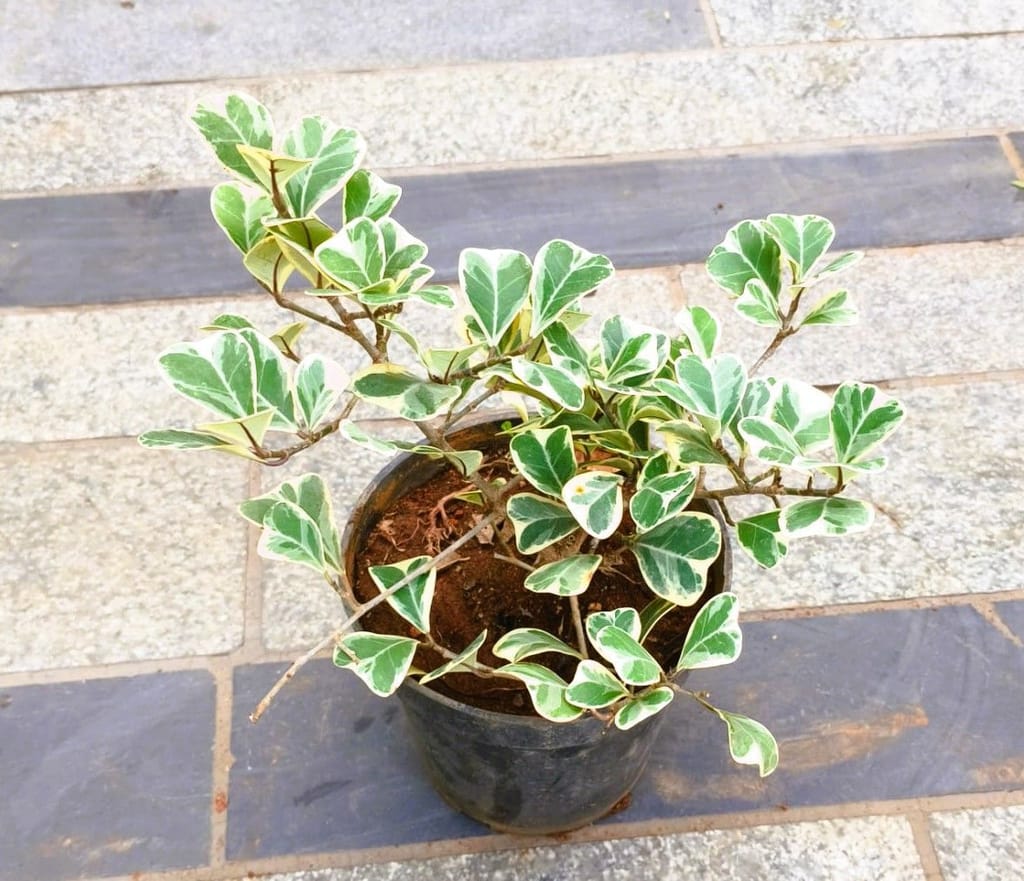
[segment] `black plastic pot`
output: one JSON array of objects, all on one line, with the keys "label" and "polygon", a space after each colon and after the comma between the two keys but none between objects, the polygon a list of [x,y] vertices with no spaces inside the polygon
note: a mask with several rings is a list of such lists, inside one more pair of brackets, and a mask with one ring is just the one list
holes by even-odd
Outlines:
[{"label": "black plastic pot", "polygon": [[[526,834],[552,834],[573,830],[602,818],[629,793],[645,769],[665,713],[659,714],[624,732],[591,716],[570,723],[554,723],[540,718],[502,714],[465,705],[407,679],[397,694],[403,705],[413,739],[435,788],[455,808],[499,831]],[[377,520],[398,499],[436,475],[445,465],[413,455],[400,456],[380,472],[359,500],[342,538],[346,569],[352,574],[355,560]],[[492,443],[497,423],[492,420],[454,433],[449,440],[459,449],[483,448]],[[714,594],[726,589],[730,573],[729,545],[723,544],[723,553],[712,567],[709,583]]]}]

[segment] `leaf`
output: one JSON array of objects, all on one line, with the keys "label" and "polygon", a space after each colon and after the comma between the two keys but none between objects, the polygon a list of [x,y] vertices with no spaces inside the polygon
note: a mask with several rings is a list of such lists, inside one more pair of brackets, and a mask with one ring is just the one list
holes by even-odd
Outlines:
[{"label": "leaf", "polygon": [[264,558],[295,562],[321,572],[325,570],[325,558],[319,529],[311,517],[295,503],[279,500],[268,509],[262,524],[263,528],[258,545],[258,551]]},{"label": "leaf", "polygon": [[593,254],[568,241],[554,240],[545,244],[536,255],[531,286],[532,318],[530,336],[537,337],[566,310],[573,307],[582,295],[594,289],[613,274],[614,270],[610,260],[606,256]]},{"label": "leaf", "polygon": [[402,417],[414,421],[424,421],[445,412],[461,395],[461,390],[454,386],[442,385],[425,380],[392,363],[370,365],[357,373],[352,382],[352,391],[361,398],[397,413]]},{"label": "leaf", "polygon": [[627,730],[664,709],[673,699],[674,695],[672,689],[667,686],[662,686],[650,690],[632,699],[617,712],[614,720],[615,726],[621,730]]},{"label": "leaf", "polygon": [[216,331],[232,329],[252,328],[253,326],[249,320],[239,315],[232,313],[224,313],[217,316],[208,324],[200,328],[202,331]]},{"label": "leaf", "polygon": [[716,448],[709,434],[701,427],[685,421],[675,421],[658,424],[655,430],[664,436],[666,447],[671,458],[684,468],[694,465],[726,465],[726,460]]},{"label": "leaf", "polygon": [[197,424],[196,428],[200,431],[219,437],[230,444],[245,448],[259,448],[271,424],[275,413],[274,409],[267,409],[252,415],[243,417],[233,420]]},{"label": "leaf", "polygon": [[581,383],[585,383],[590,375],[587,354],[563,322],[555,322],[546,329],[544,333],[545,345],[552,364],[558,367],[577,378]]},{"label": "leaf", "polygon": [[863,461],[865,456],[896,429],[904,417],[904,411],[898,402],[885,396],[872,386],[852,382],[843,384],[834,392],[830,418],[831,435],[839,465],[855,464]]},{"label": "leaf", "polygon": [[766,285],[758,279],[752,279],[747,284],[734,305],[737,312],[757,324],[763,326],[778,328],[782,326],[783,320],[779,310],[778,297],[770,292]]},{"label": "leaf", "polygon": [[280,292],[295,268],[284,254],[278,241],[275,237],[268,235],[259,241],[243,258],[243,264],[251,275],[272,291]]},{"label": "leaf", "polygon": [[413,236],[395,220],[386,216],[378,224],[383,237],[386,260],[384,276],[395,280],[397,285],[401,283],[412,268],[424,259],[428,250],[423,242]]},{"label": "leaf", "polygon": [[860,262],[864,256],[863,252],[853,251],[843,254],[828,264],[815,275],[814,281],[817,282],[842,272]]},{"label": "leaf", "polygon": [[[273,236],[276,243],[287,260],[296,269],[312,284],[323,284],[323,274],[314,256],[315,249],[334,235],[333,229],[314,216],[295,219],[287,218],[264,221],[264,226],[269,234]],[[332,295],[337,295],[339,291],[332,291]]]},{"label": "leaf", "polygon": [[432,459],[444,458],[450,461],[457,462],[464,476],[468,476],[478,469],[483,460],[483,453],[473,450],[446,452],[430,445],[378,438],[369,435],[355,422],[347,421],[340,425],[339,432],[348,439],[359,445],[376,453],[389,456],[399,452],[409,452],[426,456]]},{"label": "leaf", "polygon": [[665,520],[683,511],[692,499],[696,486],[696,477],[690,470],[662,475],[645,480],[630,500],[630,514],[639,532],[646,532]]},{"label": "leaf", "polygon": [[419,679],[419,683],[422,685],[440,678],[450,673],[467,672],[472,671],[477,665],[477,654],[484,643],[489,632],[485,629],[461,652],[444,664],[427,673]]},{"label": "leaf", "polygon": [[521,252],[501,249],[491,250],[468,248],[461,252],[459,264],[459,279],[470,308],[486,341],[496,347],[528,298],[532,268],[528,257]]},{"label": "leaf", "polygon": [[510,366],[515,377],[532,391],[549,399],[557,405],[573,411],[581,410],[585,402],[583,385],[574,375],[559,367],[537,363],[521,356],[512,358]]},{"label": "leaf", "polygon": [[746,372],[742,363],[734,355],[722,355],[706,360],[695,354],[679,357],[675,363],[676,385],[667,380],[658,380],[655,384],[659,392],[665,394],[691,412],[714,420],[721,427],[729,424],[738,412],[746,382]]},{"label": "leaf", "polygon": [[668,613],[676,608],[675,604],[662,599],[658,598],[648,603],[640,613],[641,630],[637,638],[639,642],[643,643],[660,620]]},{"label": "leaf", "polygon": [[806,383],[794,380],[772,381],[770,405],[766,412],[773,421],[787,430],[803,452],[809,452],[829,442],[829,412],[833,403],[827,394]]},{"label": "leaf", "polygon": [[741,715],[715,709],[715,713],[726,723],[728,729],[729,747],[732,758],[738,763],[758,766],[760,777],[766,777],[776,769],[779,759],[778,745],[769,730],[759,722]]},{"label": "leaf", "polygon": [[511,662],[518,662],[528,657],[551,652],[578,658],[581,656],[578,651],[546,631],[535,628],[518,628],[507,633],[496,642],[492,650],[495,656]]},{"label": "leaf", "polygon": [[870,527],[874,516],[874,510],[870,505],[859,500],[836,497],[801,500],[783,508],[781,514],[781,524],[785,534],[791,537],[826,536],[839,536],[863,531]]},{"label": "leaf", "polygon": [[848,292],[844,290],[837,290],[827,295],[819,301],[801,322],[799,326],[826,325],[844,326],[853,324],[857,321],[858,315],[856,308],[848,300]]},{"label": "leaf", "polygon": [[524,663],[507,665],[499,669],[504,673],[520,680],[525,684],[537,713],[544,718],[556,722],[567,722],[575,720],[583,714],[583,710],[568,703],[565,697],[567,685],[557,674],[537,664]]},{"label": "leaf", "polygon": [[219,184],[211,191],[211,211],[217,223],[236,247],[244,254],[248,253],[256,243],[267,234],[261,222],[263,218],[272,215],[274,211],[271,201],[265,194],[253,188],[240,185],[232,182]]},{"label": "leaf", "polygon": [[567,426],[548,430],[536,428],[523,429],[511,438],[509,445],[513,461],[519,472],[536,488],[558,498],[564,485],[577,472],[571,433]]},{"label": "leaf", "polygon": [[[436,583],[436,569],[431,568],[417,576],[405,587],[388,597],[386,601],[397,613],[423,633],[428,633],[430,629],[429,616]],[[369,574],[382,593],[397,584],[411,573],[421,569],[432,561],[429,556],[419,556],[397,563],[368,567]]]},{"label": "leaf", "polygon": [[615,626],[607,626],[597,631],[591,638],[597,652],[613,666],[617,675],[627,684],[637,686],[645,686],[658,682],[662,675],[661,667],[645,648],[629,633]]},{"label": "leaf", "polygon": [[745,220],[730,229],[723,242],[713,249],[706,262],[706,267],[713,280],[725,290],[737,296],[742,295],[748,283],[753,279],[761,282],[777,302],[781,289],[781,251],[779,245],[768,233],[762,221]]},{"label": "leaf", "polygon": [[600,471],[587,471],[576,475],[566,482],[561,493],[563,500],[578,523],[590,535],[602,541],[612,535],[620,524],[623,514],[622,478],[618,475]]},{"label": "leaf", "polygon": [[570,556],[539,567],[524,580],[524,588],[536,593],[546,593],[561,596],[575,596],[584,593],[602,560],[600,555],[587,554]]},{"label": "leaf", "polygon": [[761,567],[771,568],[781,561],[788,551],[788,546],[783,539],[779,510],[772,510],[738,521],[735,532],[740,545]]},{"label": "leaf", "polygon": [[642,626],[640,617],[634,608],[624,607],[615,610],[595,612],[588,615],[586,621],[586,632],[592,642],[596,640],[597,634],[606,627],[614,627],[627,633],[635,640],[639,641]]},{"label": "leaf", "polygon": [[785,428],[764,417],[747,417],[740,420],[738,427],[743,438],[750,447],[754,456],[766,462],[800,468],[807,468],[812,464],[805,460],[800,445]]},{"label": "leaf", "polygon": [[619,390],[628,390],[642,384],[646,378],[659,371],[668,359],[668,339],[665,335],[642,327],[619,316],[614,316],[603,323],[600,336],[602,364],[605,372],[604,379],[606,384]]},{"label": "leaf", "polygon": [[567,688],[565,696],[567,701],[576,706],[591,709],[603,709],[630,695],[629,691],[606,667],[592,660],[583,660],[578,665],[573,679]]},{"label": "leaf", "polygon": [[258,178],[238,151],[238,145],[248,145],[269,150],[272,145],[272,121],[266,108],[252,97],[242,94],[232,94],[225,97],[222,103],[197,103],[190,120],[210,145],[221,164],[238,176],[253,183],[259,183]]},{"label": "leaf", "polygon": [[518,550],[524,554],[533,554],[575,532],[577,528],[577,522],[567,508],[560,502],[530,493],[520,493],[508,499],[506,511],[514,527]]},{"label": "leaf", "polygon": [[272,150],[248,145],[238,145],[237,150],[253,173],[261,187],[270,194],[276,186],[279,190],[292,178],[308,166],[308,160],[295,158]]},{"label": "leaf", "polygon": [[353,292],[360,291],[381,281],[384,277],[385,253],[383,234],[377,224],[368,218],[360,217],[349,222],[336,234],[315,249],[315,258],[326,274],[336,283]]},{"label": "leaf", "polygon": [[365,141],[357,131],[341,128],[318,115],[302,118],[285,136],[284,149],[290,156],[312,161],[288,181],[285,188],[286,197],[295,217],[305,217],[311,215],[334,194],[340,191],[361,161],[366,151]]},{"label": "leaf", "polygon": [[677,665],[678,669],[689,670],[721,666],[735,661],[741,653],[742,639],[738,618],[738,599],[735,594],[727,592],[712,597],[700,610],[690,626]]},{"label": "leaf", "polygon": [[631,547],[645,581],[654,593],[662,598],[681,606],[693,605],[705,589],[707,572],[721,550],[721,533],[717,522],[709,515],[698,513],[688,513],[679,515],[663,522],[653,529],[636,537]]},{"label": "leaf", "polygon": [[419,644],[415,639],[405,637],[364,632],[349,633],[342,639],[334,654],[335,665],[352,670],[369,688],[374,694],[383,697],[389,696],[398,689],[408,672]]},{"label": "leaf", "polygon": [[429,285],[413,291],[412,293],[415,297],[428,305],[440,308],[451,309],[455,307],[455,300],[451,290],[447,285]]},{"label": "leaf", "polygon": [[825,218],[815,215],[770,214],[765,223],[768,231],[773,234],[783,252],[795,267],[794,282],[799,284],[810,271],[819,258],[828,250],[834,240],[835,232],[833,224]]},{"label": "leaf", "polygon": [[252,328],[243,328],[237,332],[252,350],[255,382],[255,407],[260,411],[271,408],[274,412],[272,427],[292,431],[296,429],[295,417],[290,382],[284,359],[279,349],[265,336]]},{"label": "leaf", "polygon": [[293,388],[295,411],[304,426],[312,431],[317,426],[334,405],[346,385],[346,379],[343,369],[335,362],[317,353],[303,359],[296,368]]},{"label": "leaf", "polygon": [[710,311],[700,306],[684,307],[677,317],[677,321],[686,337],[693,352],[704,359],[709,359],[713,356],[719,333],[718,321]]},{"label": "leaf", "polygon": [[[231,451],[232,445],[222,438],[206,433],[197,431],[173,429],[160,429],[148,431],[138,436],[138,440],[141,445],[148,448],[170,448],[183,450],[204,449],[212,449],[226,451]],[[249,454],[247,449],[238,452]]]},{"label": "leaf", "polygon": [[388,215],[400,199],[402,190],[400,186],[388,183],[371,171],[361,169],[354,172],[345,185],[343,211],[343,224],[361,216],[366,216],[373,220],[379,220]]},{"label": "leaf", "polygon": [[167,350],[159,357],[159,364],[173,387],[181,394],[205,406],[217,414],[231,419],[251,415],[256,412],[255,397],[255,368],[252,350],[238,331],[229,331],[208,337],[195,343],[182,343]]}]

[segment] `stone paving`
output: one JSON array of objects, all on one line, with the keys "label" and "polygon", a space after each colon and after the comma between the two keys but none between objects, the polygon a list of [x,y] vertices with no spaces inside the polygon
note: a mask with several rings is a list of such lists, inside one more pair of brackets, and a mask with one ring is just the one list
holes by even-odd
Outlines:
[{"label": "stone paving", "polygon": [[[979,881],[1019,877],[1024,857],[1024,347],[1019,307],[1024,297],[1024,194],[1009,183],[1024,176],[1024,6],[998,1],[666,0],[662,3],[416,2],[291,3],[286,17],[271,0],[88,2],[0,5],[0,478],[8,489],[0,545],[0,881],[149,878],[158,881],[230,881],[261,874],[279,881],[412,881],[422,879],[864,879],[868,881]],[[852,332],[798,337],[776,366],[825,385],[852,374],[898,392],[910,412],[885,471],[863,485],[883,511],[870,536],[836,545],[807,541],[777,572],[762,573],[737,555],[735,585],[747,608],[744,658],[694,680],[764,721],[780,737],[781,769],[765,781],[730,763],[711,721],[676,712],[626,811],[556,841],[498,836],[447,808],[420,775],[394,702],[380,702],[322,658],[311,663],[256,727],[246,715],[290,658],[329,631],[340,611],[322,583],[260,558],[235,504],[281,478],[241,462],[142,451],[133,435],[189,416],[157,376],[154,355],[228,307],[270,324],[277,310],[255,294],[208,215],[208,186],[220,176],[182,120],[194,99],[242,85],[284,120],[313,110],[365,131],[376,163],[406,187],[398,218],[427,241],[442,280],[452,280],[458,249],[470,245],[533,248],[557,234],[609,255],[622,271],[592,305],[599,316],[620,312],[663,324],[687,302],[728,311],[699,262],[733,221],[775,210],[822,213],[836,221],[842,246],[869,249],[848,281],[863,318]],[[343,515],[379,461],[338,442],[289,463],[287,473],[322,470]],[[726,345],[745,357],[764,346],[756,335],[734,333]]]}]

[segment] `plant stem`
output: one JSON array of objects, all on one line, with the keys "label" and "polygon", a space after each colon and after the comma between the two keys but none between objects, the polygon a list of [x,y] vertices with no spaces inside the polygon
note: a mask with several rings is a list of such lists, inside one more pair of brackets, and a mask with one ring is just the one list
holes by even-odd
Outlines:
[{"label": "plant stem", "polygon": [[579,649],[584,659],[589,658],[586,636],[579,604],[577,596],[570,596],[570,606]]}]

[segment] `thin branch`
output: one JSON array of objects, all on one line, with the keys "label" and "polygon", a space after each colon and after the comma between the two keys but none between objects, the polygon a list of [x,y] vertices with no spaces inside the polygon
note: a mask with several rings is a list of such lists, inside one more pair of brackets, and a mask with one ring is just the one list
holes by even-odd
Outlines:
[{"label": "thin branch", "polygon": [[520,559],[508,555],[495,553],[493,558],[514,565],[530,573],[536,572],[536,567]]},{"label": "thin branch", "polygon": [[340,414],[334,419],[320,427],[313,434],[299,442],[286,448],[261,450],[263,464],[276,467],[285,463],[294,455],[314,445],[339,429],[341,423],[347,419],[361,400],[351,394]]},{"label": "thin branch", "polygon": [[589,658],[587,643],[578,597],[574,595],[570,597],[570,606],[579,649],[584,659]]},{"label": "thin branch", "polygon": [[499,380],[494,387],[486,390],[477,397],[468,402],[460,409],[449,414],[444,423],[444,429],[447,430],[456,424],[480,406],[487,400],[497,394],[502,390],[503,383]]}]

